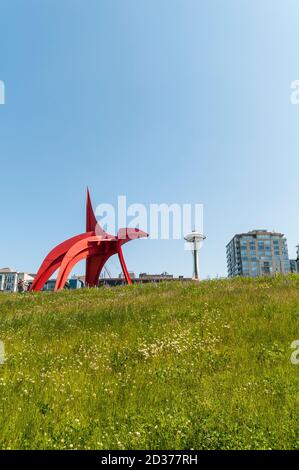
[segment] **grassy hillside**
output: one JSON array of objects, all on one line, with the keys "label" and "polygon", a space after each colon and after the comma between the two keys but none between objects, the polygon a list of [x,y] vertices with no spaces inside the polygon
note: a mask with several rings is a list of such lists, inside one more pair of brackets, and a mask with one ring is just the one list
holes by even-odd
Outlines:
[{"label": "grassy hillside", "polygon": [[0,340],[5,342],[7,362],[0,366],[0,448],[99,449],[164,449],[299,448],[299,366],[290,364],[291,342],[299,337],[299,277],[294,275],[287,278],[248,280],[241,279],[184,284],[164,284],[52,293],[0,295]]}]

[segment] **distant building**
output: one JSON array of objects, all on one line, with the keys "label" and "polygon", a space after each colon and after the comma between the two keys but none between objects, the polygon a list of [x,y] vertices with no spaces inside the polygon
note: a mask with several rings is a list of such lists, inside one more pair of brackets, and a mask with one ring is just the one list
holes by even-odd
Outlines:
[{"label": "distant building", "polygon": [[2,268],[0,271],[0,291],[7,292],[21,292],[29,290],[30,285],[33,281],[33,277],[28,273],[20,272],[15,271],[9,268]]},{"label": "distant building", "polygon": [[0,291],[9,292],[15,292],[17,291],[17,287],[18,279],[17,272],[9,268],[4,268],[0,269]]},{"label": "distant building", "polygon": [[69,279],[68,284],[68,288],[71,289],[78,289],[83,288],[85,284],[84,283],[82,280],[77,277],[72,277],[74,278]]},{"label": "distant building", "polygon": [[[133,276],[131,272],[130,274],[133,284],[155,283],[166,281],[191,281],[191,278],[186,278],[183,276],[175,277],[171,274],[166,273],[168,272],[164,272],[159,274],[140,273],[139,277]],[[99,282],[99,286],[115,286],[124,284],[124,278],[120,274],[118,278],[100,278]]]},{"label": "distant building", "polygon": [[[77,276],[73,276],[72,278],[67,281],[65,285],[65,289],[71,289],[73,290],[83,288],[85,285],[84,281],[78,277]],[[49,279],[45,284],[42,290],[45,291],[54,291],[55,285],[56,283],[56,279]]]},{"label": "distant building", "polygon": [[258,276],[273,275],[276,273],[286,274],[290,272],[290,263],[288,253],[287,241],[283,234],[274,232],[269,232],[265,230],[255,230],[250,232],[238,234],[230,241],[226,248],[227,252],[227,265],[229,277],[240,276],[256,277]]},{"label": "distant building", "polygon": [[148,280],[154,282],[164,280],[171,280],[175,277],[171,274],[166,273],[168,272],[164,272],[160,274],[152,274],[144,273],[140,273],[139,278],[139,279],[144,280]]},{"label": "distant building", "polygon": [[56,282],[56,279],[49,279],[45,284],[42,290],[43,291],[54,291],[55,286]]},{"label": "distant building", "polygon": [[[135,273],[133,271],[129,271],[129,274],[131,279],[135,279],[136,277]],[[121,272],[118,277],[120,279],[125,279],[124,276],[123,272]],[[111,273],[110,276],[108,277],[111,277]]]}]

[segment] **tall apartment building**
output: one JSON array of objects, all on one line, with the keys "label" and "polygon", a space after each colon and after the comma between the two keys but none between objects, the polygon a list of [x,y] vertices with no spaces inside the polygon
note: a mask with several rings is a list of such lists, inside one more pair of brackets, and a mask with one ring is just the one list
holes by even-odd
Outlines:
[{"label": "tall apartment building", "polygon": [[287,241],[283,234],[274,232],[269,232],[265,230],[254,230],[247,233],[236,234],[226,247],[227,251],[227,265],[229,277],[240,276],[256,277],[258,276],[273,275],[276,273],[286,274],[290,272],[290,262],[288,252]]}]

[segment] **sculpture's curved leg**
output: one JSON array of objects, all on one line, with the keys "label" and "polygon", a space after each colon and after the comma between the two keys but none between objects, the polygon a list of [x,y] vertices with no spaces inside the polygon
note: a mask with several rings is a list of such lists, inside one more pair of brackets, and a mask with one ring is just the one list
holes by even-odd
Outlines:
[{"label": "sculpture's curved leg", "polygon": [[55,290],[63,289],[72,270],[77,263],[88,257],[89,257],[94,261],[95,265],[94,269],[93,274],[90,278],[90,282],[85,284],[89,287],[95,287],[97,286],[100,273],[105,263],[112,254],[106,255],[100,254],[99,256],[97,253],[97,247],[88,248],[78,253],[72,258],[68,258],[67,261],[60,267],[64,269],[59,272],[55,287]]},{"label": "sculpture's curved leg", "polygon": [[42,272],[39,274],[38,278],[35,278],[34,283],[34,287],[31,286],[31,291],[38,291],[42,290],[44,286],[51,277],[53,274],[59,267],[62,261],[62,257],[60,257],[55,261],[53,261],[51,265]]},{"label": "sculpture's curved leg", "polygon": [[85,278],[86,286],[91,287],[95,287],[98,285],[98,281],[102,270],[107,260],[116,253],[116,251],[114,252],[110,252],[100,257],[93,256],[93,257],[88,258],[89,264],[89,266],[88,277]]},{"label": "sculpture's curved leg", "polygon": [[[83,239],[85,239],[91,236],[93,232],[89,232],[87,233],[83,233],[69,239],[58,245],[53,249],[50,252],[46,257],[41,265],[35,278],[30,289],[32,291],[36,291],[41,290],[49,278],[55,271],[59,266],[57,263],[62,261],[63,257],[73,244]],[[51,267],[54,263],[56,267],[53,271]],[[47,273],[51,273],[48,275]]]},{"label": "sculpture's curved leg", "polygon": [[89,236],[89,237],[79,241],[70,248],[65,255],[61,264],[56,283],[55,290],[63,288],[68,276],[76,263],[82,259],[84,259],[91,255],[104,255],[105,251],[102,245],[102,241],[99,237],[95,236]]},{"label": "sculpture's curved leg", "polygon": [[100,273],[105,263],[110,256],[117,253],[117,241],[111,237],[109,240],[101,240],[102,242],[100,246],[100,250],[99,254],[102,254],[102,257],[100,261],[95,259],[95,257],[88,257],[86,261],[86,274],[85,281],[86,285],[91,287],[97,285]]},{"label": "sculpture's curved leg", "polygon": [[132,284],[132,280],[131,279],[126,265],[125,262],[123,255],[122,248],[121,249],[121,244],[119,244],[118,251],[118,255],[122,269],[123,273],[128,284],[130,285]]},{"label": "sculpture's curved leg", "polygon": [[85,281],[85,285],[88,287],[96,287],[100,272],[99,271],[99,264],[103,265],[102,261],[105,257],[105,253],[102,253],[98,256],[88,256],[86,259],[86,266]]},{"label": "sculpture's curved leg", "polygon": [[85,280],[86,286],[91,287],[96,287],[98,284],[99,277],[104,265],[107,260],[111,255],[109,253],[108,255],[102,254],[104,255],[96,256],[91,256],[87,258],[88,265],[87,274]]},{"label": "sculpture's curved leg", "polygon": [[84,259],[88,256],[88,250],[83,250],[72,258],[67,260],[63,267],[64,268],[62,271],[60,267],[54,290],[59,290],[63,289],[72,270],[77,263]]}]

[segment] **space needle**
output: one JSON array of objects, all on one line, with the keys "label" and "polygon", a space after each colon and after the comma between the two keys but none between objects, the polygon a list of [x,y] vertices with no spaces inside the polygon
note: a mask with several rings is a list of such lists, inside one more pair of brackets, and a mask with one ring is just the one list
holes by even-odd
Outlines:
[{"label": "space needle", "polygon": [[202,246],[203,242],[206,238],[203,234],[195,230],[185,236],[184,238],[186,242],[188,242],[191,246],[190,248],[192,252],[193,262],[193,279],[199,281],[199,269],[198,252]]}]

